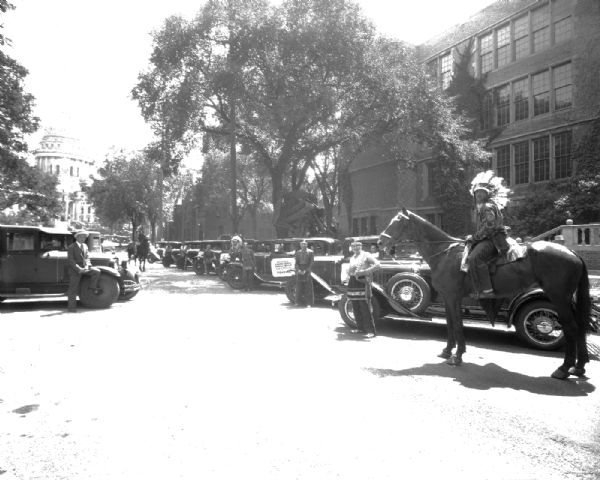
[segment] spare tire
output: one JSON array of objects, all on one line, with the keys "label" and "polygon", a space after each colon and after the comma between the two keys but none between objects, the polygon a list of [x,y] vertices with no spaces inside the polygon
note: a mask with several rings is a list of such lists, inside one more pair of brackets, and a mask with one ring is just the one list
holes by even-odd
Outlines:
[{"label": "spare tire", "polygon": [[82,305],[87,308],[109,308],[118,298],[120,293],[120,289],[117,278],[107,273],[101,273],[101,274],[98,280],[97,286],[100,291],[96,294],[89,288],[91,279],[89,276],[83,276],[80,283],[80,287],[79,298]]},{"label": "spare tire", "polygon": [[424,313],[431,303],[431,289],[428,283],[420,276],[416,274],[407,272],[395,274],[387,283],[386,286],[386,291],[390,297],[415,314],[419,314]]}]

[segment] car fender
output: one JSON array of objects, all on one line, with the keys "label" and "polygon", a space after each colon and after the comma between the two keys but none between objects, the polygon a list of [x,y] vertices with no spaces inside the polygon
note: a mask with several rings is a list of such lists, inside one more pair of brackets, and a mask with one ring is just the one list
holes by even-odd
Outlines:
[{"label": "car fender", "polygon": [[517,311],[518,311],[521,306],[530,301],[540,299],[549,300],[547,296],[541,288],[536,288],[519,294],[512,298],[507,308],[508,312],[508,317],[507,326],[510,327],[513,325],[513,321]]},{"label": "car fender", "polygon": [[102,272],[100,273],[105,273],[118,279],[120,279],[120,275],[119,271],[113,268],[106,266],[96,266],[93,268],[96,268]]}]

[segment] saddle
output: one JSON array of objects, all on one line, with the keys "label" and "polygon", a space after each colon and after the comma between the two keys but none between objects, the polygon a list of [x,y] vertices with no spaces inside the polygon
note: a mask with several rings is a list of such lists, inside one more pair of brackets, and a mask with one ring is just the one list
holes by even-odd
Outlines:
[{"label": "saddle", "polygon": [[[493,240],[499,254],[488,262],[491,276],[495,272],[496,267],[523,259],[527,254],[527,246],[519,243],[511,237],[506,236],[500,241],[494,238]],[[472,246],[467,242],[464,249],[461,262],[460,270],[467,273],[469,269],[467,261]]]}]

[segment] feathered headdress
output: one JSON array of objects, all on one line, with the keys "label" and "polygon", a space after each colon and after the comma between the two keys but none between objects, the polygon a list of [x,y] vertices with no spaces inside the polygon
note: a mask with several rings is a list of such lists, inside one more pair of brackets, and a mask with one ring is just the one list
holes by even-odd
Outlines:
[{"label": "feathered headdress", "polygon": [[471,183],[471,193],[473,196],[476,190],[483,190],[487,191],[490,198],[502,210],[508,202],[508,196],[512,191],[503,185],[503,178],[496,176],[493,170],[488,170],[477,174]]}]

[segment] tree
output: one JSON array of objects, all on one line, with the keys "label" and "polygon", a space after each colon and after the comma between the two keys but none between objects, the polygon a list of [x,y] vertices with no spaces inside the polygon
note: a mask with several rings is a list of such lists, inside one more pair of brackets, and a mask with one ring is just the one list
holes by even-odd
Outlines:
[{"label": "tree", "polygon": [[131,222],[132,232],[134,236],[137,228],[145,219],[155,214],[154,206],[158,203],[156,183],[158,178],[157,169],[154,163],[139,153],[131,154],[121,151],[116,151],[108,155],[103,166],[98,170],[99,178],[92,177],[92,184],[85,190],[99,218],[110,225],[124,221]]},{"label": "tree", "polygon": [[[140,105],[143,115],[174,142],[184,144],[197,141],[200,133],[227,136],[234,130],[237,139],[269,173],[272,189],[271,198],[277,219],[285,190],[298,191],[305,183],[307,173],[319,155],[352,141],[366,146],[371,141],[388,141],[397,147],[390,155],[405,154],[402,161],[409,157],[408,144],[425,142],[431,145],[452,145],[456,154],[465,154],[467,147],[460,137],[458,123],[437,91],[430,88],[413,50],[401,43],[378,37],[374,29],[351,0],[290,0],[275,8],[269,8],[264,1],[249,2],[212,0],[190,23],[173,16],[155,36],[150,69],[141,75],[133,93]],[[235,117],[232,113],[232,98],[235,102]]]},{"label": "tree", "polygon": [[[26,211],[26,215],[20,213],[18,218],[34,222],[47,222],[56,216],[61,208],[56,187],[57,181],[55,177],[29,165],[24,158],[27,151],[27,145],[24,140],[25,135],[33,133],[38,129],[39,119],[33,115],[34,99],[32,95],[25,93],[23,84],[28,71],[0,49],[0,211],[17,206]],[[14,7],[5,0],[0,0],[0,13],[3,14]],[[0,33],[0,48],[10,43],[8,39]]]},{"label": "tree", "polygon": [[[226,153],[218,148],[212,148],[206,154],[202,170],[202,175],[198,183],[198,192],[196,198],[197,204],[204,214],[209,216],[225,211],[231,216],[230,205],[228,206],[228,193],[230,174],[230,165]],[[257,216],[260,211],[270,207],[270,184],[267,173],[248,154],[239,154],[236,196],[238,202],[239,220],[243,219],[247,213],[250,216],[255,236],[257,231]]]}]

